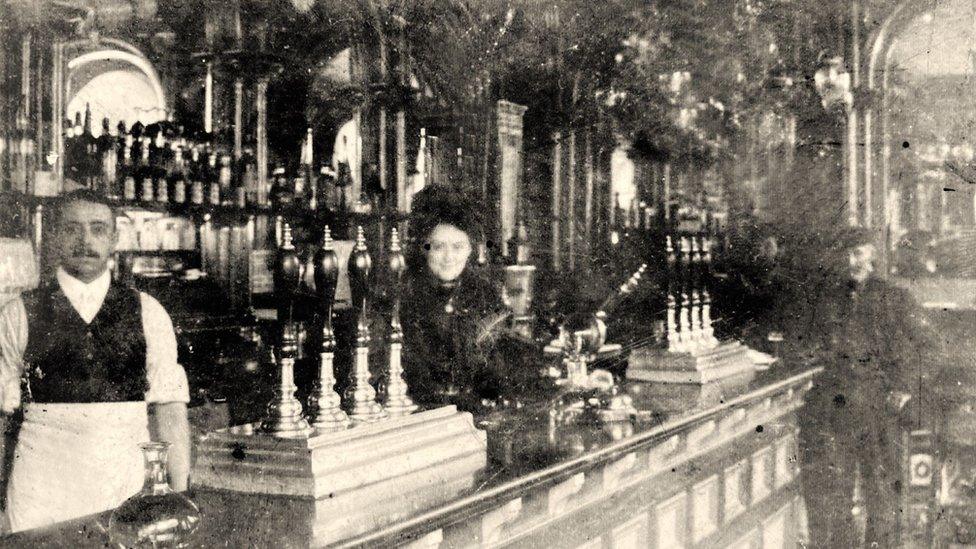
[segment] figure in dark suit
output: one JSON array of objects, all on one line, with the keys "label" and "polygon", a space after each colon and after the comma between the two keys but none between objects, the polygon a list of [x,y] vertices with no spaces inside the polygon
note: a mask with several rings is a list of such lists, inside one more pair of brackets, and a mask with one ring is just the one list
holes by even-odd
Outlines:
[{"label": "figure in dark suit", "polygon": [[848,277],[837,277],[838,283],[821,285],[818,301],[802,316],[810,340],[800,345],[811,359],[824,366],[824,371],[815,381],[800,415],[801,456],[812,546],[819,547],[896,546],[901,486],[900,445],[901,431],[939,420],[938,400],[930,397],[936,377],[930,365],[936,353],[932,338],[922,318],[920,309],[908,292],[873,277],[875,249],[868,232],[854,231],[836,241],[837,259],[845,260]]}]

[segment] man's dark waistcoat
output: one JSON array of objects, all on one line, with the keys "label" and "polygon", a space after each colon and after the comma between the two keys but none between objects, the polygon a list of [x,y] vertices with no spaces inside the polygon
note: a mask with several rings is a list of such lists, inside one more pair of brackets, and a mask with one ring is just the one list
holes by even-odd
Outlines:
[{"label": "man's dark waistcoat", "polygon": [[141,314],[141,302],[137,291],[111,285],[100,309],[90,324],[86,324],[56,283],[36,289],[23,297],[30,330],[24,360],[28,373],[29,399],[38,402],[79,403],[141,401],[148,386],[146,370],[146,345]]}]

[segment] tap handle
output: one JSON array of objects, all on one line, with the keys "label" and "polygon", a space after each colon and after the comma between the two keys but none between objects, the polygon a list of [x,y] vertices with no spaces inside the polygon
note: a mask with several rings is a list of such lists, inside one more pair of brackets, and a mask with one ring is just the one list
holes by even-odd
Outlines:
[{"label": "tap handle", "polygon": [[355,246],[350,256],[348,264],[348,272],[352,302],[354,307],[360,309],[360,314],[366,314],[369,290],[368,286],[372,265],[372,260],[367,249],[363,227],[359,226],[357,230],[357,237]]},{"label": "tap handle", "polygon": [[339,273],[339,262],[338,257],[333,247],[330,228],[325,226],[322,245],[313,258],[314,272],[314,277],[316,292],[321,301],[323,311],[330,311],[334,302]]},{"label": "tap handle", "polygon": [[292,242],[291,227],[285,223],[283,230],[282,242],[277,251],[273,272],[273,279],[275,294],[275,299],[278,311],[278,322],[287,322],[291,320],[293,303],[301,278],[301,264]]}]

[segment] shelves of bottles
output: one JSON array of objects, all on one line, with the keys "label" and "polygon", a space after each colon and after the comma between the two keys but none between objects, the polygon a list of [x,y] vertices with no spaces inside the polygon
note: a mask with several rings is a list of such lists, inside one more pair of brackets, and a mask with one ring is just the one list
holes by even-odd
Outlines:
[{"label": "shelves of bottles", "polygon": [[[335,211],[320,207],[314,209],[299,205],[260,206],[247,204],[242,206],[228,203],[216,204],[205,204],[134,200],[109,197],[109,202],[117,209],[123,211],[152,211],[180,217],[189,217],[200,220],[209,219],[215,221],[245,221],[252,216],[282,217],[283,221],[293,225],[319,225],[326,224],[338,226],[370,225],[379,221],[399,222],[406,219],[406,215],[395,210],[378,210],[369,212]],[[20,204],[24,207],[33,208],[38,205],[48,207],[58,200],[59,196],[36,196],[13,191],[2,191],[0,195],[0,202],[12,204]]]}]

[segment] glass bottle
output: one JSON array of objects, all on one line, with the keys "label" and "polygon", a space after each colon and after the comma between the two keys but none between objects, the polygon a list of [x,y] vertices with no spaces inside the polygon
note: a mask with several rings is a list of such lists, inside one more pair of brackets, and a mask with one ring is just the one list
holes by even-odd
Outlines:
[{"label": "glass bottle", "polygon": [[186,496],[171,489],[166,477],[169,442],[148,442],[140,445],[145,459],[145,481],[141,491],[124,502],[111,514],[108,531],[112,542],[127,548],[151,547],[155,548],[187,546],[192,534],[199,524],[201,515],[197,506]]}]

